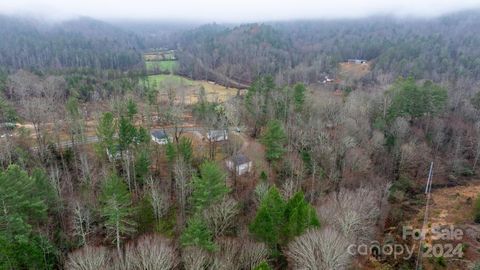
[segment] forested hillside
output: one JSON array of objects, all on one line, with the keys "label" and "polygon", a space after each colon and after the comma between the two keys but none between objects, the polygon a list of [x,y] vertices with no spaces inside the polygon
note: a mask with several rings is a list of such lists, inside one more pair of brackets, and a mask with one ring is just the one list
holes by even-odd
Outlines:
[{"label": "forested hillside", "polygon": [[0,65],[12,70],[23,68],[28,69],[39,69],[43,70],[69,68],[110,69],[126,70],[133,68],[142,68],[141,52],[144,47],[142,41],[134,34],[100,21],[87,18],[82,18],[60,23],[50,23],[28,19],[0,16]]},{"label": "forested hillside", "polygon": [[228,28],[214,25],[201,27],[195,30],[185,33],[180,42],[179,50],[183,60],[183,72],[196,78],[208,77],[209,73],[204,71],[206,68],[243,82],[251,82],[256,76],[264,74],[275,74],[284,82],[298,81],[307,82],[315,82],[324,78],[325,74],[331,74],[336,70],[338,63],[352,58],[363,59],[374,62],[374,73],[389,75],[393,79],[399,76],[413,76],[417,78],[437,80],[480,79],[480,27],[480,14],[476,12],[465,12],[429,20],[419,19],[396,19],[384,17],[351,20],[317,21],[300,21],[246,25]]}]

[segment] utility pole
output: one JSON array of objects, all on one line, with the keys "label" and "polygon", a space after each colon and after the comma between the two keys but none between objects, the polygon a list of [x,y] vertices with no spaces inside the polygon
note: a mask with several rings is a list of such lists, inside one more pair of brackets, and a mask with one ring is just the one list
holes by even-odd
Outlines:
[{"label": "utility pole", "polygon": [[421,237],[419,241],[418,256],[417,254],[416,268],[414,269],[418,270],[421,269],[422,253],[423,253],[422,246],[423,241],[426,234],[425,228],[427,227],[428,215],[429,205],[431,194],[431,189],[433,173],[433,160],[430,165],[430,168],[426,186],[425,191],[426,196],[427,198],[425,211],[422,229]]}]

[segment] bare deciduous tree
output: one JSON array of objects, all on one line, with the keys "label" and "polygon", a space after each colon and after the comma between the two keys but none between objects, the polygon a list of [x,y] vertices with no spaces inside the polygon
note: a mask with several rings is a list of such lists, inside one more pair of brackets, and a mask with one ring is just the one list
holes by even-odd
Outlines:
[{"label": "bare deciduous tree", "polygon": [[231,238],[218,239],[217,243],[219,250],[213,254],[209,269],[225,269],[234,270],[253,269],[262,262],[268,260],[269,251],[265,244],[253,242],[249,239]]},{"label": "bare deciduous tree", "polygon": [[319,213],[323,220],[335,227],[339,229],[343,236],[354,243],[364,240],[369,240],[375,227],[378,215],[380,214],[379,205],[382,198],[382,193],[386,190],[383,188],[374,189],[370,188],[362,187],[355,190],[341,189],[338,194],[331,194],[326,202],[319,208]]},{"label": "bare deciduous tree", "polygon": [[157,235],[146,235],[141,237],[134,243],[130,243],[126,245],[124,262],[127,269],[136,270],[164,270],[173,269],[177,263],[177,255],[169,240]]},{"label": "bare deciduous tree", "polygon": [[285,254],[292,269],[332,270],[331,269],[339,270],[347,269],[350,261],[351,257],[347,252],[348,245],[350,244],[348,240],[335,230],[329,227],[327,227],[321,230],[315,229],[309,230],[304,234],[296,238],[289,244]]},{"label": "bare deciduous tree", "polygon": [[73,252],[68,255],[68,258],[66,263],[65,268],[69,270],[102,270],[109,269],[109,254],[108,249],[102,246],[98,247],[86,246]]},{"label": "bare deciduous tree", "polygon": [[216,243],[219,247],[219,251],[215,253],[212,264],[213,268],[218,269],[239,269],[238,260],[238,253],[241,248],[240,242],[235,239],[228,238],[226,239],[221,239]]},{"label": "bare deciduous tree", "polygon": [[189,246],[182,250],[182,259],[184,266],[186,270],[204,270],[207,266],[209,262],[209,256],[208,252],[200,248],[192,246]]},{"label": "bare deciduous tree", "polygon": [[245,240],[241,242],[241,247],[240,252],[238,257],[240,269],[253,269],[257,266],[262,262],[268,260],[269,250],[267,246],[263,243],[255,242],[249,239],[245,239]]},{"label": "bare deciduous tree", "polygon": [[167,212],[170,206],[168,195],[164,192],[162,192],[162,188],[159,185],[158,181],[150,177],[147,181],[145,187],[145,194],[148,194],[149,201],[153,209],[155,218],[158,222]]},{"label": "bare deciduous tree", "polygon": [[261,182],[257,184],[254,191],[255,195],[255,202],[256,202],[258,206],[262,200],[267,193],[270,187],[270,185],[265,181],[261,181]]},{"label": "bare deciduous tree", "polygon": [[175,163],[174,167],[175,187],[176,198],[178,203],[180,214],[181,221],[180,223],[182,228],[186,219],[186,215],[187,197],[191,192],[191,188],[189,184],[192,174],[192,170],[189,164],[186,163],[182,158],[178,158]]},{"label": "bare deciduous tree", "polygon": [[86,245],[88,236],[91,232],[92,226],[92,222],[90,210],[78,201],[75,201],[73,207],[73,214],[74,234],[80,238],[80,245]]},{"label": "bare deciduous tree", "polygon": [[235,222],[235,218],[238,214],[240,209],[239,210],[238,202],[233,199],[229,198],[224,198],[222,201],[211,206],[204,210],[203,215],[204,219],[209,227],[212,231],[215,237],[221,236],[228,230],[234,226]]}]

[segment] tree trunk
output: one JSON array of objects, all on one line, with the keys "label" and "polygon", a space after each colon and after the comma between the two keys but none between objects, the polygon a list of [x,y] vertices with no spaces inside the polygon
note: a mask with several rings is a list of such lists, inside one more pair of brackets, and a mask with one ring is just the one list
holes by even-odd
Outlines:
[{"label": "tree trunk", "polygon": [[120,236],[119,225],[119,221],[117,218],[116,225],[116,245],[119,258],[123,257],[122,256],[120,247]]}]

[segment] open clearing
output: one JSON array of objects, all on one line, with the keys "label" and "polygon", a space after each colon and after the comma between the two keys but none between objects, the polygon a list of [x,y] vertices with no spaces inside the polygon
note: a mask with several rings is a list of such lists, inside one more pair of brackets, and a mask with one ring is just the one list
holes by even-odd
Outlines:
[{"label": "open clearing", "polygon": [[151,73],[155,72],[156,73],[161,72],[166,73],[164,72],[174,73],[174,72],[178,66],[177,60],[175,56],[175,50],[163,50],[161,51],[157,51],[146,53],[144,53],[143,58],[145,62],[146,71]]},{"label": "open clearing", "polygon": [[371,64],[369,62],[365,63],[359,64],[344,62],[339,64],[339,72],[338,76],[342,79],[347,79],[345,78],[354,79],[359,79],[366,75],[366,74],[370,72],[371,68]]},{"label": "open clearing", "polygon": [[[191,79],[176,75],[171,75],[161,74],[159,75],[152,75],[148,76],[148,82],[154,87],[161,90],[160,94],[166,94],[166,90],[171,86],[175,86],[175,88],[184,88],[186,95],[186,103],[196,103],[198,100],[199,90],[202,85],[205,90],[208,100],[212,102],[216,101],[223,102],[235,96],[239,93],[239,89],[235,88],[230,88],[210,82],[201,80],[191,80]],[[177,91],[178,96],[179,91]]]},{"label": "open clearing", "polygon": [[[480,191],[480,181],[474,181],[465,186],[448,187],[432,190],[432,195],[430,203],[428,223],[429,227],[436,224],[444,228],[451,226],[462,229],[464,233],[462,239],[458,242],[464,246],[464,255],[462,259],[454,258],[450,259],[446,258],[449,263],[449,269],[467,269],[472,263],[480,258],[480,225],[473,222],[473,213],[474,203]],[[411,224],[417,228],[421,228],[424,215],[424,206],[423,209],[417,214]],[[437,269],[438,265],[432,260],[424,260],[425,269]],[[433,243],[427,234],[427,246]]]},{"label": "open clearing", "polygon": [[147,72],[168,72],[173,73],[176,69],[178,65],[177,61],[175,60],[165,60],[161,61],[145,61],[145,64]]}]

